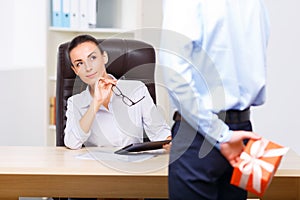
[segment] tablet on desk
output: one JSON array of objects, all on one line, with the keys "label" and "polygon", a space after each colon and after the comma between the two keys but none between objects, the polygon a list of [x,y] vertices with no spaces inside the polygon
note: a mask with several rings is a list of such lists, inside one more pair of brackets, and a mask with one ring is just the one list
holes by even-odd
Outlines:
[{"label": "tablet on desk", "polygon": [[120,149],[116,151],[115,152],[115,153],[120,154],[125,154],[131,152],[137,152],[151,150],[161,149],[163,146],[163,145],[167,144],[171,142],[171,140],[163,140],[161,141],[144,142],[142,143],[134,143],[124,147],[125,148]]}]

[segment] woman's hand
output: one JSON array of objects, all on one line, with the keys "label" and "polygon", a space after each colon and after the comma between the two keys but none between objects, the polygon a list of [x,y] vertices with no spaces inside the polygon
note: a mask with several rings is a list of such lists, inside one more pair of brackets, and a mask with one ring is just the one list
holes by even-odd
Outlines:
[{"label": "woman's hand", "polygon": [[[168,154],[170,151],[171,145],[171,141],[170,143],[163,145],[163,150],[164,148],[167,152]],[[168,140],[172,140],[172,138],[173,137],[169,136],[165,139]]]},{"label": "woman's hand", "polygon": [[82,129],[85,133],[88,133],[91,127],[95,117],[96,113],[99,109],[101,105],[108,106],[109,101],[110,99],[111,89],[112,85],[116,84],[116,80],[101,78],[97,80],[94,86],[93,94],[93,99],[87,111],[80,120],[80,125]]},{"label": "woman's hand", "polygon": [[107,106],[110,99],[111,90],[112,86],[116,84],[117,81],[112,79],[106,79],[101,77],[98,81],[95,82],[94,93],[94,107],[96,112],[100,107],[102,105]]}]

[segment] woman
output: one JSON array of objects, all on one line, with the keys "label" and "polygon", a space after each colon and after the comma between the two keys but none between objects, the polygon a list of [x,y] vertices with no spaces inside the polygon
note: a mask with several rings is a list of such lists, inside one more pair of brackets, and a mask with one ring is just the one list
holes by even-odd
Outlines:
[{"label": "woman", "polygon": [[[81,35],[74,38],[69,44],[68,53],[73,70],[80,79],[88,85],[85,91],[79,94],[73,95],[68,99],[67,110],[66,114],[67,118],[64,141],[66,146],[72,149],[76,149],[81,148],[83,144],[86,146],[117,146],[122,147],[135,142],[142,142],[144,129],[150,141],[171,139],[170,128],[158,111],[145,85],[141,81],[117,80],[111,75],[107,73],[105,65],[108,61],[108,54],[102,50],[96,39],[89,35]],[[165,145],[164,148],[168,149],[170,145]]]}]

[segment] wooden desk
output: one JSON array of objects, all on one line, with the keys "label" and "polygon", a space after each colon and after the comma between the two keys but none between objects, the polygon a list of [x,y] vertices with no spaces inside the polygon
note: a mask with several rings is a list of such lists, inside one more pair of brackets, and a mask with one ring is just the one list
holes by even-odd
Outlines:
[{"label": "wooden desk", "polygon": [[[145,197],[154,198],[168,198],[167,177],[168,154],[161,155],[142,162],[135,163],[107,161],[103,162],[92,160],[82,160],[75,157],[88,151],[86,149],[76,150],[70,150],[63,147],[0,147],[0,199],[17,199],[22,196],[25,197],[89,197],[116,198],[120,197],[127,198],[141,198]],[[262,199],[273,200],[291,200],[300,199],[300,157],[295,153],[290,151],[284,158],[270,186]],[[250,193],[249,197],[254,197]]]},{"label": "wooden desk", "polygon": [[82,160],[75,157],[88,151],[86,149],[76,150],[70,150],[63,147],[0,147],[0,199],[18,199],[18,197],[96,197],[115,198],[119,197],[128,198],[141,198],[146,197],[159,198],[168,196],[167,189],[167,174],[168,154],[158,156],[142,162],[131,163],[119,161],[113,162],[110,161],[104,162],[93,160]]}]

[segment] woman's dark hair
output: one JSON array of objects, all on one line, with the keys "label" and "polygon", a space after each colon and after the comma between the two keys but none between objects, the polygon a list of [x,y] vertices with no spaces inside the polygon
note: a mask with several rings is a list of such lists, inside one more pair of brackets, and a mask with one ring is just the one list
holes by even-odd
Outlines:
[{"label": "woman's dark hair", "polygon": [[71,64],[72,65],[73,65],[70,58],[70,52],[76,47],[81,44],[85,42],[92,42],[97,46],[98,46],[99,49],[102,54],[104,53],[104,52],[97,39],[90,35],[79,35],[72,39],[73,40],[69,43],[68,48],[68,52],[67,50],[68,56],[68,58]]}]

